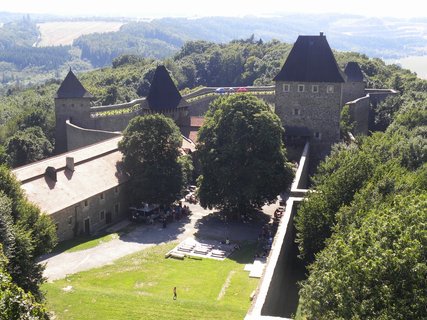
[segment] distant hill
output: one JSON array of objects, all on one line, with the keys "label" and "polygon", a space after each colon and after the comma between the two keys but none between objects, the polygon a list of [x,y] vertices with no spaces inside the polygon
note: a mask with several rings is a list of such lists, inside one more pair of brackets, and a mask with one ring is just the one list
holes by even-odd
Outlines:
[{"label": "distant hill", "polygon": [[[198,19],[180,18],[165,18],[148,21],[134,21],[117,18],[79,18],[67,19],[45,15],[25,15],[0,13],[0,55],[0,93],[13,86],[27,86],[42,82],[52,78],[61,78],[70,66],[75,70],[87,70],[111,65],[112,60],[123,54],[131,54],[147,58],[162,59],[172,56],[178,52],[185,42],[192,40],[202,40],[219,43],[226,43],[233,40],[251,38],[266,42],[275,39],[292,44],[300,34],[317,34],[321,31],[325,33],[332,48],[341,51],[353,51],[363,53],[371,57],[377,57],[391,61],[408,56],[427,55],[427,19],[391,19],[369,18],[351,15],[291,15],[264,18],[258,17],[233,18],[229,17],[207,17]],[[42,48],[35,47],[41,40],[47,45],[63,44],[63,38],[73,45],[66,46],[46,46]],[[73,30],[64,27],[79,24],[84,25],[87,30]],[[112,29],[102,27],[101,21],[106,21],[118,31],[104,32]],[[48,30],[55,32],[41,34],[40,26],[56,26]],[[103,31],[91,33],[87,28],[90,24],[98,26],[92,31]]]}]

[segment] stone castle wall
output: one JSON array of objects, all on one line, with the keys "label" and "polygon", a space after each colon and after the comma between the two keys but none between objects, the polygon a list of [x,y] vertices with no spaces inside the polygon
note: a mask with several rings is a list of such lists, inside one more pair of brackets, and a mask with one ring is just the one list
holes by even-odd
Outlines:
[{"label": "stone castle wall", "polygon": [[354,124],[355,126],[352,133],[355,135],[367,135],[369,132],[369,124],[370,102],[370,98],[368,94],[366,96],[347,103],[349,107],[350,119]]},{"label": "stone castle wall", "polygon": [[68,151],[72,150],[93,144],[121,135],[121,132],[114,132],[89,129],[82,128],[71,123],[67,119],[66,124],[66,132],[67,142],[66,146]]},{"label": "stone castle wall", "polygon": [[344,105],[348,102],[353,101],[366,95],[365,90],[366,85],[365,82],[345,82],[343,86],[343,92],[342,105]]},{"label": "stone castle wall", "polygon": [[[309,139],[313,152],[318,153],[322,157],[329,152],[331,145],[339,141],[340,137],[340,118],[342,94],[343,85],[339,83],[308,83],[286,82],[289,86],[289,92],[283,92],[283,86],[285,82],[276,82],[276,112],[280,118],[284,126],[299,127],[304,127],[308,129],[311,135]],[[304,92],[298,92],[298,85],[304,84],[305,88]],[[327,86],[333,86],[333,93],[327,93]],[[318,92],[312,92],[312,86],[318,86]]]},{"label": "stone castle wall", "polygon": [[57,230],[58,240],[61,241],[67,240],[79,235],[85,234],[85,220],[89,218],[90,235],[126,217],[128,205],[125,195],[124,186],[116,186],[118,187],[104,191],[101,199],[101,194],[95,195],[87,199],[62,210],[52,214],[51,217],[55,223]]}]

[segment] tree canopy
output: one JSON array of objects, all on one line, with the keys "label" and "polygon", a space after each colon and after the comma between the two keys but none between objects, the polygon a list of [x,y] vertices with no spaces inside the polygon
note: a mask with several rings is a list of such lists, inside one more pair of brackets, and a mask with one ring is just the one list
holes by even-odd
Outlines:
[{"label": "tree canopy", "polygon": [[198,180],[200,202],[203,207],[214,207],[232,212],[240,212],[252,208],[258,208],[268,202],[274,201],[279,193],[286,190],[290,185],[293,175],[290,166],[287,162],[282,137],[284,132],[280,120],[267,104],[251,95],[243,94],[238,94],[225,97],[220,97],[212,103],[205,117],[205,121],[199,132],[197,148],[201,165],[201,175]]},{"label": "tree canopy", "polygon": [[56,245],[56,230],[54,224],[48,216],[41,213],[39,208],[28,202],[20,188],[20,184],[16,180],[8,168],[0,165],[0,242],[3,246],[4,252],[9,261],[6,267],[14,283],[27,292],[31,292],[39,302],[42,298],[42,294],[39,287],[43,280],[42,273],[44,267],[36,262],[36,258],[41,255],[49,252]]},{"label": "tree canopy", "polygon": [[8,262],[7,258],[3,255],[2,245],[0,242],[0,319],[15,320],[28,320],[32,319],[45,320],[49,319],[47,311],[44,307],[35,300],[32,294],[25,291],[13,282],[7,270],[7,266]]},{"label": "tree canopy", "polygon": [[338,145],[319,167],[313,181],[314,192],[310,193],[300,207],[296,217],[297,240],[302,258],[310,262],[308,279],[302,282],[302,288],[300,292],[302,313],[308,318],[324,319],[423,319],[427,317],[426,303],[427,277],[426,259],[427,193],[427,149],[426,128],[427,110],[425,106],[427,98],[424,93],[424,100],[416,101],[408,99],[390,118],[391,122],[385,132],[376,132],[369,137],[359,138],[355,143]]},{"label": "tree canopy", "polygon": [[136,117],[132,119],[123,134],[123,138],[119,144],[119,150],[123,152],[123,162],[126,170],[130,175],[129,192],[134,202],[137,203],[142,201],[147,203],[166,204],[172,203],[180,192],[182,187],[182,170],[181,166],[178,162],[179,150],[182,140],[179,130],[173,120],[163,115],[156,114]]}]

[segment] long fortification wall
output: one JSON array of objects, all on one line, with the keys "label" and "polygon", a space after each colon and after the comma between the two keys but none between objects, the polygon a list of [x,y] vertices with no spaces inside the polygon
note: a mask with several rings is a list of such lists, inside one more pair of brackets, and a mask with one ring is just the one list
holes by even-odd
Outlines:
[{"label": "long fortification wall", "polygon": [[[218,87],[204,87],[206,88],[201,88],[189,94],[184,96],[187,101],[189,105],[189,116],[203,116],[207,111],[211,102],[222,95],[220,94],[215,92]],[[275,95],[274,86],[255,86],[251,87],[245,87],[247,93],[252,94],[268,103],[269,104],[274,106],[275,102]],[[235,92],[230,93],[227,91],[223,95],[234,94],[240,94]]]},{"label": "long fortification wall", "polygon": [[352,133],[355,135],[367,135],[369,131],[368,125],[369,123],[370,101],[370,96],[369,94],[363,97],[347,103],[349,107],[350,117],[351,121],[353,122],[355,126]]},{"label": "long fortification wall", "polygon": [[98,130],[88,129],[82,128],[75,125],[67,121],[66,123],[67,145],[67,150],[69,151],[103,141],[121,135],[121,132],[114,132]]},{"label": "long fortification wall", "polygon": [[267,319],[289,319],[291,315],[296,313],[296,309],[298,302],[298,295],[295,295],[295,291],[298,290],[296,281],[294,268],[297,252],[297,246],[295,242],[295,229],[293,220],[297,212],[298,205],[308,191],[301,188],[305,188],[308,180],[308,169],[310,144],[307,142],[301,157],[298,170],[292,185],[291,196],[287,199],[285,212],[281,219],[267,262],[264,273],[259,284],[254,302],[244,320]]}]

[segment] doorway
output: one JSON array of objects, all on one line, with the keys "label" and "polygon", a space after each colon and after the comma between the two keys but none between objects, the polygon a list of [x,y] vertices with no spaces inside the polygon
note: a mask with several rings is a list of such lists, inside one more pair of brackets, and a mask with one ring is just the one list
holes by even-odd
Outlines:
[{"label": "doorway", "polygon": [[87,217],[84,221],[84,231],[85,235],[89,236],[90,234],[90,219],[88,218]]},{"label": "doorway", "polygon": [[106,224],[110,224],[112,221],[112,213],[108,211],[106,214]]}]

